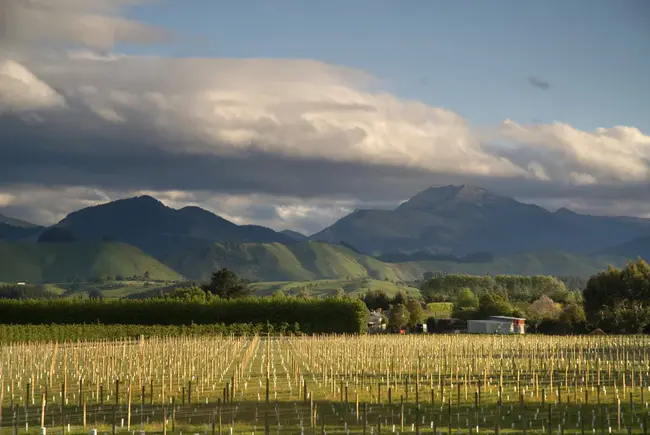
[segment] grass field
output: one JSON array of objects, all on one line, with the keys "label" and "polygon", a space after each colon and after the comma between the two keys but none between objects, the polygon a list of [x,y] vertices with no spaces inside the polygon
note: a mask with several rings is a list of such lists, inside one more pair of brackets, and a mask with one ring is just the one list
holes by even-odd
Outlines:
[{"label": "grass field", "polygon": [[233,337],[208,336],[58,344],[54,343],[26,344],[0,347],[2,421],[1,433],[37,433],[42,424],[52,433],[87,433],[89,428],[97,428],[100,433],[132,433],[137,430],[168,433],[229,433],[238,434],[271,433],[455,433],[643,433],[648,419],[648,353],[650,341],[647,337],[583,337],[431,335],[389,336]]}]

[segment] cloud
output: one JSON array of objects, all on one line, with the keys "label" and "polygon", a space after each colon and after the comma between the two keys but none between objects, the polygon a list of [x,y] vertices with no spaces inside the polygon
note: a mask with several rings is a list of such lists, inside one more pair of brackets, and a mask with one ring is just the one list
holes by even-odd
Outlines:
[{"label": "cloud", "polygon": [[529,84],[533,87],[546,91],[550,89],[550,83],[547,81],[538,77],[531,76],[527,79]]},{"label": "cloud", "polygon": [[[473,127],[459,113],[394,96],[376,89],[378,81],[366,72],[307,59],[241,59],[173,58],[125,55],[105,50],[117,41],[154,42],[156,31],[134,22],[130,32],[123,31],[121,10],[133,2],[108,0],[17,3],[13,1],[0,5],[20,22],[35,24],[38,14],[26,7],[48,14],[52,22],[31,36],[13,27],[3,32],[2,40],[21,41],[20,49],[0,53],[0,192],[13,198],[3,209],[40,223],[50,223],[82,205],[146,191],[158,193],[170,204],[198,204],[240,223],[265,223],[274,227],[316,231],[353,208],[395,205],[422,189],[434,184],[475,183],[499,193],[542,202],[563,199],[593,204],[615,201],[650,199],[650,137],[633,127],[618,126],[587,132],[562,123],[521,124],[509,119],[497,126]],[[31,43],[41,38],[76,44],[87,48],[37,50]],[[93,25],[107,30],[85,37],[78,11],[95,16]],[[600,213],[612,214],[605,206]],[[641,207],[634,214],[645,214]]]},{"label": "cloud", "polygon": [[20,46],[37,44],[41,45],[70,44],[105,50],[111,48],[118,42],[141,44],[149,44],[166,40],[169,36],[166,31],[134,21],[122,18],[121,13],[129,6],[144,2],[135,0],[3,0],[0,4],[0,17],[3,17],[3,24],[0,28],[0,42]]}]

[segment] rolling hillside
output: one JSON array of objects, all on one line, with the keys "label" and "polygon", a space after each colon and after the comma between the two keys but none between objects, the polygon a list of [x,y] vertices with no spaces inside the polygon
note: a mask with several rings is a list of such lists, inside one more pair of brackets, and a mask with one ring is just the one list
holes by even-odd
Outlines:
[{"label": "rolling hillside", "polygon": [[134,246],[118,243],[85,242],[65,243],[51,243],[43,244],[0,242],[0,282],[52,283],[69,281],[76,279],[83,281],[94,277],[117,276],[141,276],[148,271],[152,279],[167,280],[176,280],[180,275]]},{"label": "rolling hillside", "polygon": [[453,274],[492,275],[544,275],[588,277],[606,268],[609,264],[619,267],[625,265],[629,259],[621,256],[586,256],[556,251],[541,251],[530,253],[514,254],[495,258],[487,262],[427,261],[397,263],[402,276],[420,276],[427,272],[440,272]]},{"label": "rolling hillside", "polygon": [[306,281],[310,280],[367,277],[383,280],[400,280],[402,276],[397,266],[381,262],[375,258],[359,254],[343,246],[314,242],[302,242],[289,245],[277,243],[254,243],[234,244],[212,243],[199,248],[191,248],[177,253],[167,258],[165,263],[175,270],[192,279],[207,280],[214,269],[225,267],[230,268],[247,279],[257,281]]},{"label": "rolling hillside", "polygon": [[315,242],[302,242],[286,246],[278,243],[264,244],[243,244],[239,245],[215,243],[182,251],[168,258],[166,264],[191,279],[206,280],[214,269],[224,267],[230,268],[247,279],[255,281],[304,281],[330,279],[350,279],[362,277],[392,281],[413,281],[419,279],[427,272],[463,273],[472,274],[507,274],[571,276],[587,277],[610,265],[621,266],[628,260],[621,256],[585,256],[555,251],[543,251],[490,258],[486,261],[414,261],[398,263],[387,263],[358,253],[344,246]]}]

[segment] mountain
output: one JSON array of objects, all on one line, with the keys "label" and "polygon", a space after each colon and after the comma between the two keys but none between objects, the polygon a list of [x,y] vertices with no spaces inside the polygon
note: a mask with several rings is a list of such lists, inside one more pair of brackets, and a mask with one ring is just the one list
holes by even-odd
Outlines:
[{"label": "mountain", "polygon": [[650,262],[650,236],[643,236],[628,241],[605,249],[599,252],[599,254],[604,255],[624,256],[625,257],[633,260],[640,257]]},{"label": "mountain", "polygon": [[308,239],[309,238],[305,235],[299,232],[291,230],[286,229],[279,232],[288,236],[297,241],[303,241]]},{"label": "mountain", "polygon": [[256,244],[252,243],[238,245],[234,244],[212,243],[201,248],[193,247],[177,253],[166,259],[166,264],[190,279],[207,280],[212,270],[223,267],[230,268],[245,278],[254,281],[305,281],[325,279],[351,279],[366,277],[380,280],[401,281],[412,281],[420,279],[425,272],[434,272],[480,274],[567,275],[587,277],[612,264],[618,266],[625,264],[626,258],[618,256],[590,256],[565,253],[551,250],[496,257],[483,256],[472,262],[470,256],[459,260],[439,261],[410,261],[399,263],[388,263],[356,252],[346,246],[307,241],[288,245],[273,243]]},{"label": "mountain", "polygon": [[163,258],[178,250],[192,246],[202,246],[205,241],[228,241],[240,243],[249,242],[273,242],[290,243],[295,242],[292,238],[265,227],[253,225],[237,225],[210,212],[195,206],[186,207],[179,210],[168,207],[161,202],[149,196],[142,196],[128,199],[119,200],[96,206],[86,208],[72,213],[56,225],[69,231],[79,240],[88,241],[117,241],[131,244],[138,247],[157,258]]},{"label": "mountain", "polygon": [[180,275],[139,249],[129,245],[118,243],[84,242],[64,243],[46,243],[42,244],[28,243],[0,242],[0,282],[24,282],[28,283],[63,282],[77,279],[82,281],[89,280],[95,277],[142,276],[148,271],[152,280],[177,280]]},{"label": "mountain", "polygon": [[461,256],[478,252],[488,252],[497,255],[553,249],[566,252],[591,253],[641,235],[650,234],[650,220],[619,217],[607,217],[583,215],[564,209],[552,212],[536,205],[522,203],[511,198],[495,194],[479,187],[463,185],[459,186],[432,187],[419,193],[393,210],[358,210],[344,217],[326,229],[310,237],[310,240],[338,243],[344,241],[367,253],[375,255],[398,252],[407,253],[426,250],[436,254],[450,254]]},{"label": "mountain", "polygon": [[34,236],[42,231],[43,228],[25,221],[16,219],[0,214],[0,240],[22,240]]},{"label": "mountain", "polygon": [[13,227],[22,228],[37,228],[38,226],[34,224],[24,221],[6,216],[2,214],[0,214],[0,224],[5,224]]}]

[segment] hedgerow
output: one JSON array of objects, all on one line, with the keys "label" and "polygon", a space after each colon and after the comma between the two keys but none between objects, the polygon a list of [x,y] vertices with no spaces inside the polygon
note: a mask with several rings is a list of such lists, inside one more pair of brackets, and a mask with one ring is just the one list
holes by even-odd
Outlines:
[{"label": "hedgerow", "polygon": [[306,333],[363,333],[366,329],[367,310],[362,301],[342,298],[322,299],[277,298],[251,298],[237,299],[220,299],[205,301],[185,301],[170,299],[71,300],[67,299],[41,300],[0,300],[0,323],[21,325],[32,324],[58,324],[63,325],[86,324],[121,325],[208,325],[215,324],[232,325],[239,324],[262,325],[268,324],[278,327],[283,324],[299,325],[300,330]]}]

